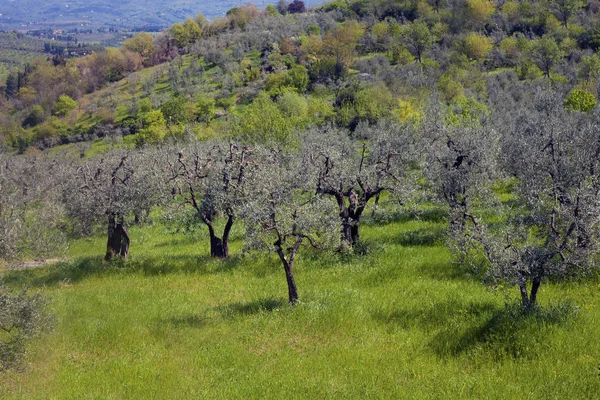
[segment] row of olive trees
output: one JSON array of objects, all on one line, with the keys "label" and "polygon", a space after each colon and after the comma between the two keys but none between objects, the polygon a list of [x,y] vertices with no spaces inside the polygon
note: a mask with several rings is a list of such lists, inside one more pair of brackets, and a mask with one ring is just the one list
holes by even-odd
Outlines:
[{"label": "row of olive trees", "polygon": [[[39,208],[54,207],[62,212],[49,213],[53,218],[65,214],[75,232],[88,233],[101,222],[107,232],[107,261],[116,256],[127,257],[131,240],[127,228],[127,220],[142,220],[152,207],[179,204],[189,207],[209,231],[211,256],[226,259],[229,255],[229,235],[235,223],[245,224],[248,243],[254,247],[267,248],[278,254],[286,273],[290,303],[299,300],[292,267],[302,246],[347,251],[360,242],[360,224],[367,207],[376,205],[383,191],[402,200],[418,189],[446,205],[449,213],[449,242],[459,261],[475,265],[489,281],[515,284],[520,290],[524,307],[534,306],[542,281],[591,270],[598,252],[598,217],[600,210],[597,164],[600,160],[600,127],[593,115],[566,112],[558,93],[537,91],[534,101],[504,99],[505,112],[459,121],[446,118],[439,109],[430,111],[420,128],[381,121],[375,125],[361,124],[352,133],[332,127],[316,128],[300,133],[292,144],[243,143],[221,140],[187,143],[140,150],[116,150],[87,161],[72,160],[35,166],[32,159],[8,157],[2,170],[2,226],[8,234],[20,231],[8,224],[22,224]],[[32,200],[20,193],[19,184],[11,183],[17,175],[28,181],[50,182]],[[224,230],[219,231],[217,220],[225,220]],[[35,170],[31,174],[12,165]],[[22,244],[16,235],[11,243]]]}]

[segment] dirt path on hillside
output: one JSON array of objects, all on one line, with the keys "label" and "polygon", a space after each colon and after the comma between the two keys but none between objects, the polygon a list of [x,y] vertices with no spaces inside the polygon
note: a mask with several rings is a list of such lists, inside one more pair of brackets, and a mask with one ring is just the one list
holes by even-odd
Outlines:
[{"label": "dirt path on hillside", "polygon": [[55,258],[53,259],[29,261],[16,264],[9,264],[3,267],[3,269],[10,270],[16,270],[23,269],[36,268],[59,262],[64,260]]}]

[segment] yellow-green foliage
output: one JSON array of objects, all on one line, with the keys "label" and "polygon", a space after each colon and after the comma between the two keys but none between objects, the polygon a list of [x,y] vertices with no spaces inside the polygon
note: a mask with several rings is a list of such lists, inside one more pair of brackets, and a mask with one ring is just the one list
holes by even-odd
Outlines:
[{"label": "yellow-green foliage", "polygon": [[355,105],[356,113],[359,118],[374,122],[383,118],[390,118],[392,110],[395,106],[395,100],[393,95],[389,89],[385,84],[381,83],[375,86],[367,88],[358,92],[356,95]]},{"label": "yellow-green foliage", "polygon": [[469,59],[476,60],[484,59],[493,48],[493,42],[491,38],[484,36],[478,34],[473,32],[467,35],[462,42],[462,51]]},{"label": "yellow-green foliage", "polygon": [[166,136],[167,132],[166,127],[166,123],[165,119],[161,110],[152,110],[145,113],[141,116],[142,129],[140,130],[140,134],[144,141],[149,142],[159,142],[163,141]]},{"label": "yellow-green foliage", "polygon": [[529,59],[526,59],[519,63],[517,70],[517,74],[521,80],[535,80],[543,76],[543,73],[540,69],[534,62]]},{"label": "yellow-green foliage", "polygon": [[467,14],[469,18],[472,22],[476,26],[484,24],[495,11],[495,6],[493,1],[485,0],[466,0],[467,8]]},{"label": "yellow-green foliage", "polygon": [[240,116],[235,128],[236,135],[252,142],[264,142],[275,141],[286,144],[289,140],[294,128],[292,121],[285,116],[266,92],[261,92],[255,100],[248,106],[243,115]]},{"label": "yellow-green foliage", "polygon": [[458,97],[463,95],[463,88],[462,84],[454,79],[451,74],[444,74],[441,78],[439,82],[438,86],[442,93],[443,97],[446,102],[449,102]]},{"label": "yellow-green foliage", "polygon": [[325,122],[333,118],[335,114],[334,107],[326,100],[322,98],[318,97],[311,96],[308,100],[308,115],[311,120],[316,124],[320,124]]},{"label": "yellow-green foliage", "polygon": [[68,95],[61,95],[58,100],[55,106],[55,114],[59,116],[65,116],[77,107],[77,102]]},{"label": "yellow-green foliage", "polygon": [[595,96],[591,93],[585,90],[581,89],[573,89],[568,95],[564,102],[566,108],[571,111],[585,112],[589,112],[594,108],[596,104],[596,100]]},{"label": "yellow-green foliage", "polygon": [[479,102],[475,99],[471,97],[459,96],[450,106],[447,113],[446,120],[449,125],[456,126],[472,126],[479,125],[482,119],[490,114],[490,110],[486,105]]},{"label": "yellow-green foliage", "polygon": [[423,111],[417,106],[415,104],[414,100],[408,100],[398,99],[398,104],[395,110],[396,117],[400,122],[407,123],[419,124],[422,120],[424,116]]},{"label": "yellow-green foliage", "polygon": [[415,58],[409,50],[404,46],[400,44],[396,44],[391,47],[389,54],[390,61],[394,64],[403,65],[407,65],[413,63],[415,60]]}]

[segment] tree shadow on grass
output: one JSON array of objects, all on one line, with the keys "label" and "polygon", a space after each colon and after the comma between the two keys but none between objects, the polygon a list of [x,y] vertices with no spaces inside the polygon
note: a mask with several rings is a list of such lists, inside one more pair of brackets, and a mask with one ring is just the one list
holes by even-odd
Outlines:
[{"label": "tree shadow on grass", "polygon": [[449,321],[459,318],[482,318],[497,310],[497,305],[491,302],[475,303],[476,302],[462,303],[455,300],[439,302],[424,308],[399,309],[388,312],[381,310],[373,313],[373,318],[378,321],[397,326],[403,329],[408,329],[416,327],[420,329],[429,330],[445,326]]},{"label": "tree shadow on grass", "polygon": [[406,247],[411,246],[427,246],[427,247],[443,245],[446,237],[446,230],[445,226],[435,226],[437,227],[421,228],[400,233],[397,237],[389,237],[388,239],[390,242],[399,244]]},{"label": "tree shadow on grass", "polygon": [[224,318],[232,318],[238,316],[246,316],[253,315],[265,312],[271,312],[280,309],[289,303],[283,299],[263,298],[248,302],[238,302],[219,307],[218,310]]},{"label": "tree shadow on grass", "polygon": [[430,348],[440,357],[456,356],[471,351],[480,349],[485,351],[498,360],[505,358],[530,358],[535,357],[545,351],[545,343],[553,326],[564,326],[575,318],[578,309],[570,303],[560,303],[560,304],[532,309],[525,309],[519,304],[510,304],[495,310],[490,314],[485,313],[485,317],[472,320],[468,323],[445,325],[429,344]]},{"label": "tree shadow on grass", "polygon": [[373,319],[404,329],[417,328],[427,332],[436,332],[427,345],[440,358],[457,357],[464,353],[476,350],[486,351],[494,359],[534,357],[544,351],[549,330],[554,326],[564,326],[575,318],[577,310],[570,302],[546,307],[538,307],[532,310],[523,309],[520,304],[508,304],[503,306],[490,302],[474,303],[476,302],[462,303],[455,301],[448,301],[434,304],[426,308],[397,310],[390,312],[379,311],[373,314]]},{"label": "tree shadow on grass", "polygon": [[154,276],[178,273],[185,273],[208,274],[224,273],[234,270],[243,264],[242,256],[233,256],[224,261],[213,258],[209,256],[185,255],[167,255],[163,257],[133,257],[128,260],[117,260],[106,262],[100,257],[86,257],[66,262],[61,262],[41,268],[10,271],[4,274],[2,278],[3,282],[9,286],[22,286],[37,287],[52,286],[60,284],[72,284],[94,276],[130,275],[137,274],[148,276]]}]

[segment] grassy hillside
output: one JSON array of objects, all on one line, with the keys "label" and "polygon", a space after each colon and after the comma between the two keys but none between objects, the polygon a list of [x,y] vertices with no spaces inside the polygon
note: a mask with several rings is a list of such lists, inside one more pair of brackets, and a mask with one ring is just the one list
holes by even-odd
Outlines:
[{"label": "grassy hillside", "polygon": [[6,399],[97,398],[485,398],[593,399],[600,390],[597,368],[600,362],[600,300],[596,294],[600,280],[544,285],[541,313],[522,316],[505,304],[516,300],[516,290],[488,290],[475,278],[453,263],[443,242],[444,222],[433,212],[416,219],[408,215],[390,215],[391,222],[375,225],[372,220],[364,229],[365,255],[346,256],[301,253],[297,266],[297,277],[302,303],[295,307],[287,305],[283,271],[275,257],[256,254],[240,256],[242,231],[238,225],[232,245],[233,259],[224,263],[208,259],[207,233],[202,229],[194,238],[172,233],[172,228],[159,224],[132,229],[132,257],[125,263],[102,264],[104,238],[96,237],[75,243],[70,250],[73,261],[33,270],[5,272],[4,277],[11,286],[27,284],[49,296],[57,318],[55,331],[35,343],[24,373],[11,372],[0,375],[0,397]]}]

